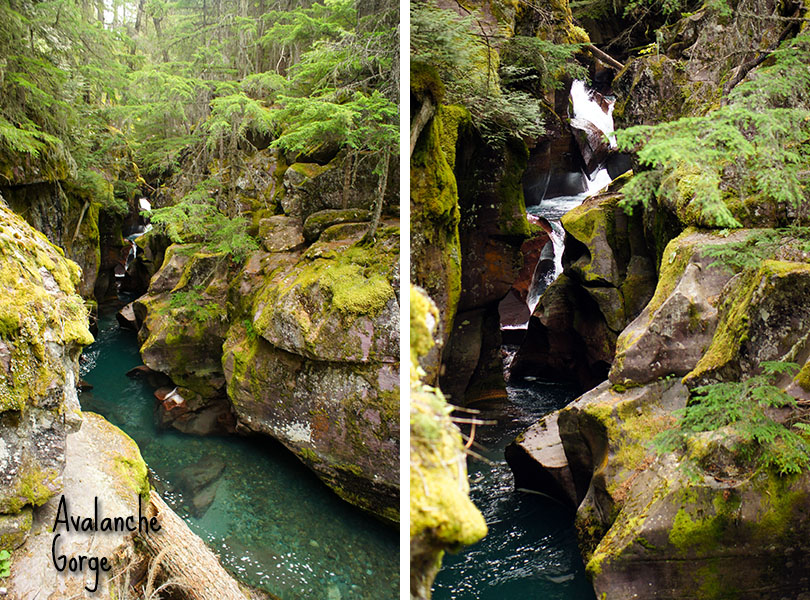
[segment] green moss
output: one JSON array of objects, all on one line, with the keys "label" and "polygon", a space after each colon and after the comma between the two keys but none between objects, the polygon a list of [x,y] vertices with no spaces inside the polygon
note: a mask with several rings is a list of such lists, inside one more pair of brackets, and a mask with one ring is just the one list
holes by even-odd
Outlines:
[{"label": "green moss", "polygon": [[664,251],[660,268],[658,283],[654,294],[648,305],[648,309],[652,315],[673,292],[680,280],[696,249],[694,245],[688,243],[686,239],[695,233],[695,229],[688,229],[669,243]]},{"label": "green moss", "polygon": [[505,148],[503,172],[497,184],[499,233],[503,235],[512,235],[522,237],[529,237],[532,233],[526,215],[525,200],[523,191],[522,178],[526,168],[529,155],[527,145],[521,140],[510,139]]},{"label": "green moss", "polygon": [[457,105],[441,105],[438,110],[435,118],[439,120],[441,125],[440,130],[442,134],[439,143],[447,163],[451,168],[455,168],[456,152],[456,147],[460,131],[464,128],[471,125],[471,117],[469,112],[465,107]]},{"label": "green moss", "polygon": [[[436,546],[454,549],[476,542],[487,533],[487,528],[482,515],[469,499],[460,432],[450,419],[449,410],[439,392],[425,386],[418,385],[412,389],[411,406],[410,537],[427,536]],[[434,421],[432,426],[425,428],[426,421]],[[429,438],[422,436],[427,429],[430,433]]]},{"label": "green moss", "polygon": [[808,361],[795,376],[794,380],[800,387],[806,391],[810,391],[810,361]]},{"label": "green moss", "polygon": [[723,544],[725,535],[732,530],[740,508],[741,500],[738,493],[723,490],[715,492],[711,504],[713,511],[704,507],[704,503],[698,502],[680,508],[676,514],[669,535],[669,542],[683,553],[694,552],[705,553],[710,552]]},{"label": "green moss", "polygon": [[64,381],[65,365],[45,349],[45,339],[65,346],[90,344],[93,340],[88,329],[87,310],[80,297],[74,293],[80,277],[78,266],[65,258],[42,234],[36,231],[10,210],[0,204],[0,261],[4,265],[0,272],[0,335],[9,353],[10,370],[0,369],[0,410],[18,410],[47,396],[51,387]]},{"label": "green moss", "polygon": [[766,294],[768,289],[773,289],[775,278],[782,278],[810,272],[810,265],[786,261],[764,260],[758,270],[748,270],[743,273],[734,293],[729,295],[721,308],[721,318],[710,345],[693,370],[684,377],[684,382],[688,384],[697,381],[702,377],[724,367],[736,359],[739,353],[741,345],[749,339],[749,316],[754,297]]},{"label": "green moss", "polygon": [[445,90],[439,74],[436,67],[419,61],[410,61],[410,89],[413,94],[422,97],[429,94],[435,104],[440,104],[444,98]]},{"label": "green moss", "polygon": [[307,178],[311,179],[321,174],[330,168],[332,168],[328,165],[320,165],[316,163],[294,163],[288,167],[288,168],[302,175]]},{"label": "green moss", "polygon": [[420,380],[419,365],[420,359],[428,354],[435,344],[433,334],[429,325],[429,319],[433,321],[435,327],[439,321],[439,314],[434,304],[415,286],[411,286],[410,303],[410,341],[411,363],[411,381]]},{"label": "green moss", "polygon": [[461,256],[459,230],[460,214],[456,179],[443,148],[455,145],[457,130],[446,132],[441,119],[435,117],[426,127],[415,146],[411,161],[410,193],[411,203],[411,281],[423,288],[439,307],[445,332],[449,331],[448,326],[453,320],[461,292]]},{"label": "green moss", "polygon": [[356,244],[347,250],[326,259],[316,259],[308,265],[303,266],[291,287],[298,286],[303,289],[316,285],[331,292],[332,307],[340,312],[376,316],[395,295],[389,280],[391,265],[390,257],[386,258],[377,249]]}]

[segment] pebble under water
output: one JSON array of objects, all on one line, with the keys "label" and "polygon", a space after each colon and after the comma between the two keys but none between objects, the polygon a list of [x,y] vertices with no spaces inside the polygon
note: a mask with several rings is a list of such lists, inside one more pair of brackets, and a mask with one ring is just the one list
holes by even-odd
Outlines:
[{"label": "pebble under water", "polygon": [[470,407],[483,411],[478,418],[498,421],[497,425],[477,427],[475,441],[487,450],[475,449],[492,463],[467,457],[471,497],[486,519],[490,531],[485,538],[456,555],[447,554],[433,587],[433,600],[595,600],[593,589],[586,576],[577,545],[572,512],[555,501],[536,494],[515,491],[511,470],[504,459],[504,449],[519,434],[546,414],[567,405],[576,395],[566,386],[535,381],[528,378],[510,383],[507,389],[509,399],[474,404]]},{"label": "pebble under water", "polygon": [[[125,372],[141,363],[135,333],[119,329],[113,313],[101,317],[96,342],[84,352],[81,376],[95,387],[79,396],[83,409],[99,413],[133,437],[161,487],[165,487],[164,499],[220,557],[223,565],[244,583],[268,590],[283,600],[318,598],[328,600],[351,599],[375,600],[399,598],[398,571],[398,532],[342,501],[281,445],[267,438],[242,438],[235,436],[193,436],[155,427],[153,390],[143,381],[127,378]],[[204,457],[220,458],[226,464],[212,505],[199,520],[190,515],[182,491],[175,486],[178,471]]]}]

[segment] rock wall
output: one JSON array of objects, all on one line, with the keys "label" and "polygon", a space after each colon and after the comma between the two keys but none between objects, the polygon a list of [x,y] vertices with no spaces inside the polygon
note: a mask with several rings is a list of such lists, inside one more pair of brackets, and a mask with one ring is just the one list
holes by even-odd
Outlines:
[{"label": "rock wall", "polygon": [[[610,379],[525,433],[510,450],[513,465],[526,485],[549,491],[577,508],[577,525],[580,544],[597,593],[610,598],[799,598],[810,574],[804,543],[810,524],[806,517],[810,504],[807,473],[789,474],[740,451],[738,434],[728,428],[696,435],[693,441],[674,452],[659,454],[650,443],[657,435],[673,427],[678,410],[700,401],[706,383],[745,381],[760,374],[766,361],[797,362],[802,370],[780,378],[775,385],[800,402],[807,398],[810,316],[805,307],[810,275],[805,239],[770,230],[740,230],[730,235],[688,230],[668,244],[655,294],[645,309],[619,336]],[[798,405],[774,414],[778,422],[789,424],[802,413]]]},{"label": "rock wall", "polygon": [[398,521],[399,463],[399,360],[398,227],[384,223],[373,246],[358,245],[364,231],[340,223],[327,229],[317,242],[304,251],[261,252],[251,257],[239,277],[230,285],[229,300],[234,308],[222,351],[222,362],[228,395],[240,428],[273,436],[281,441],[343,498],[391,521]]},{"label": "rock wall", "polygon": [[81,279],[81,271],[42,235],[11,211],[0,196],[0,257],[3,293],[0,302],[0,478],[0,520],[2,524],[1,548],[16,548],[25,538],[31,525],[31,509],[44,503],[62,488],[66,435],[80,425],[79,406],[76,391],[78,372],[78,357],[82,346],[94,341],[88,329],[87,309],[75,290]]},{"label": "rock wall", "polygon": [[440,353],[433,350],[442,343],[439,311],[422,289],[411,287],[411,363],[410,426],[411,430],[410,465],[410,556],[411,560],[410,583],[411,599],[424,600],[430,598],[432,583],[440,568],[444,552],[448,550],[456,551],[461,547],[477,541],[488,532],[483,517],[468,497],[469,487],[466,476],[466,460],[460,432],[449,415],[450,410],[441,391],[425,384],[426,374],[435,371]]},{"label": "rock wall", "polygon": [[525,338],[511,366],[512,376],[539,375],[548,379],[574,382],[587,390],[605,379],[615,354],[617,337],[642,310],[652,296],[656,283],[656,259],[645,231],[641,211],[629,217],[620,206],[621,194],[619,180],[607,192],[591,197],[563,217],[562,224],[566,232],[563,272],[549,287],[541,298],[530,320]]}]

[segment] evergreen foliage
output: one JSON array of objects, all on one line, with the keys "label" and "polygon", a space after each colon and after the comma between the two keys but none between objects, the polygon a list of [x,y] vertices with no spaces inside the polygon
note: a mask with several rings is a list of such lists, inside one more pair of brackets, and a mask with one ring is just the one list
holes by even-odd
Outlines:
[{"label": "evergreen foliage", "polygon": [[639,173],[623,188],[625,208],[630,211],[638,204],[646,205],[654,198],[697,211],[699,224],[709,227],[729,228],[741,226],[728,206],[747,202],[772,203],[804,216],[808,211],[810,171],[807,167],[810,162],[810,106],[805,92],[810,88],[810,33],[806,32],[786,42],[771,55],[770,64],[761,67],[754,75],[731,91],[727,104],[710,111],[705,116],[687,117],[653,126],[639,126],[616,132],[620,149],[637,152],[640,163],[649,169]]},{"label": "evergreen foliage", "polygon": [[[540,103],[524,91],[509,87],[505,84],[526,84],[528,79],[539,80],[546,89],[554,89],[556,78],[573,65],[572,58],[578,47],[556,45],[531,38],[521,37],[509,44],[503,55],[504,65],[502,75],[498,70],[498,56],[486,34],[475,34],[480,30],[476,13],[461,16],[450,10],[441,8],[431,1],[411,2],[411,61],[429,66],[440,73],[446,94],[444,101],[449,104],[462,104],[470,110],[473,123],[485,139],[492,144],[502,143],[508,136],[539,136],[544,132]],[[546,54],[529,56],[537,52]]]},{"label": "evergreen foliage", "polygon": [[242,262],[250,253],[258,248],[258,242],[247,233],[247,220],[240,216],[228,217],[219,210],[211,192],[217,185],[214,181],[206,180],[197,186],[195,190],[185,196],[176,204],[166,207],[155,209],[146,213],[152,223],[163,228],[173,243],[202,243],[209,252],[227,254],[236,262]]},{"label": "evergreen foliage", "polygon": [[[231,250],[245,250],[244,226],[237,217],[243,209],[234,192],[245,152],[252,152],[257,139],[287,153],[286,162],[324,148],[333,156],[343,149],[354,159],[376,160],[374,170],[379,177],[378,200],[381,209],[390,161],[398,152],[398,2],[383,0],[370,7],[356,0],[217,0],[159,0],[91,2],[87,0],[11,0],[0,5],[0,116],[0,154],[13,163],[16,155],[66,165],[76,191],[104,193],[95,200],[112,213],[122,214],[140,190],[162,186],[182,169],[180,203],[176,209],[154,214],[175,236],[217,234],[208,241],[218,248],[224,230],[235,235]],[[122,172],[130,179],[116,184],[114,197],[94,184],[94,173],[114,182]],[[216,160],[219,181],[210,181],[210,167]],[[170,223],[171,219],[192,219],[190,224]],[[196,185],[202,181],[207,194],[204,199]]]},{"label": "evergreen foliage", "polygon": [[[772,469],[782,475],[798,474],[810,466],[810,446],[806,437],[810,430],[810,426],[803,421],[795,399],[775,384],[779,378],[795,374],[800,365],[783,362],[763,362],[760,366],[762,373],[741,381],[715,383],[697,388],[685,409],[676,412],[677,426],[658,435],[653,442],[655,448],[660,454],[681,449],[688,453],[689,443],[702,433],[717,431],[735,443],[734,449],[744,462],[753,462],[764,468]],[[783,422],[774,419],[773,409],[792,409],[789,417]]]}]

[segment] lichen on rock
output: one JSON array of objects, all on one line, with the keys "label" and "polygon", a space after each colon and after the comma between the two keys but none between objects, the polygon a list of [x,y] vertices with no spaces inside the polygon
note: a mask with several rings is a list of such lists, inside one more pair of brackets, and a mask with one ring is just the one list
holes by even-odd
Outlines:
[{"label": "lichen on rock", "polygon": [[[88,329],[87,309],[75,290],[82,274],[76,264],[64,258],[64,253],[9,209],[0,197],[0,284],[4,290],[0,302],[0,484],[0,514],[14,515],[31,506],[39,506],[59,491],[64,463],[65,435],[80,424],[79,406],[75,388],[78,372],[78,357],[81,347],[94,341]],[[5,531],[6,542],[19,543],[22,532]],[[31,520],[22,519],[14,522],[22,527]]]}]

